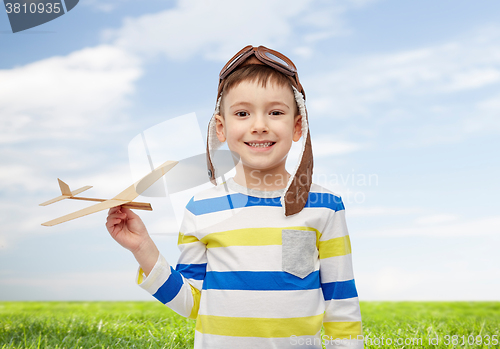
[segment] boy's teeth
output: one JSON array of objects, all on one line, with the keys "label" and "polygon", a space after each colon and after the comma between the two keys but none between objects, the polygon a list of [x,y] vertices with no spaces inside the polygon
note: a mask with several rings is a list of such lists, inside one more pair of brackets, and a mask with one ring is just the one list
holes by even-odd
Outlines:
[{"label": "boy's teeth", "polygon": [[271,145],[273,143],[271,142],[268,142],[264,143],[249,143],[250,146],[255,147],[267,147]]}]

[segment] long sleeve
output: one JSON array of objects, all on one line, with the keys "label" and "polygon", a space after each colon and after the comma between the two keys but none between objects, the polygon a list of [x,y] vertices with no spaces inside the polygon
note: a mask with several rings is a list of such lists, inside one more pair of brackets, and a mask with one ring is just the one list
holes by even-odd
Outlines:
[{"label": "long sleeve", "polygon": [[361,316],[358,297],[355,284],[352,263],[351,246],[345,219],[345,208],[339,196],[338,200],[320,238],[319,245],[320,271],[321,285],[325,301],[325,313],[323,323],[325,331],[325,343],[327,347],[344,348],[363,348]]},{"label": "long sleeve", "polygon": [[194,217],[192,213],[186,210],[179,234],[178,245],[181,252],[178,263],[175,269],[171,267],[161,254],[150,274],[146,278],[140,268],[137,281],[139,285],[161,302],[179,314],[188,318],[196,319],[198,312],[202,285],[206,271],[206,245],[198,240],[195,236],[196,227]]}]

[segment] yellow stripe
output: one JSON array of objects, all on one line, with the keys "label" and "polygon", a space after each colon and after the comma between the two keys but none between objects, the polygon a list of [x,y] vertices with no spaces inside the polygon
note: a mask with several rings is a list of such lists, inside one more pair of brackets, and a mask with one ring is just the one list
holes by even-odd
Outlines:
[{"label": "yellow stripe", "polygon": [[296,227],[276,228],[267,227],[263,228],[249,228],[232,230],[208,234],[200,240],[200,241],[206,244],[208,248],[235,246],[257,246],[278,245],[282,245],[282,229],[288,229],[310,231],[315,231],[317,236],[317,240],[319,240],[320,232],[314,228],[308,227]]},{"label": "yellow stripe", "polygon": [[202,333],[226,336],[251,337],[272,338],[296,336],[313,335],[319,332],[323,318],[323,313],[315,316],[292,318],[259,318],[237,317],[229,317],[205,315],[199,315],[197,321],[196,330]]},{"label": "yellow stripe", "polygon": [[179,232],[178,241],[178,245],[183,244],[185,244],[199,241],[195,236],[185,235],[183,233]]},{"label": "yellow stripe", "polygon": [[332,339],[356,339],[357,336],[362,334],[362,326],[360,321],[355,322],[324,322],[325,335]]},{"label": "yellow stripe", "polygon": [[341,237],[319,242],[319,259],[323,259],[331,257],[338,256],[346,255],[351,253],[351,245],[350,240],[348,235]]},{"label": "yellow stripe", "polygon": [[190,319],[195,319],[197,318],[200,304],[201,293],[200,290],[197,289],[191,285],[190,285],[193,298],[194,302],[192,310],[189,316]]},{"label": "yellow stripe", "polygon": [[142,269],[143,268],[139,268],[138,277],[137,284],[141,284],[143,281],[144,277],[144,273]]}]

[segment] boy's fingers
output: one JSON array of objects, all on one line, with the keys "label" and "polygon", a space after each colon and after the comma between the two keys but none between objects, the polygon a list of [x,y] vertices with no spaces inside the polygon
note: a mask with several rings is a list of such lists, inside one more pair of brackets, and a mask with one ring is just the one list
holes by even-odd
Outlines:
[{"label": "boy's fingers", "polygon": [[114,218],[116,219],[108,219],[106,223],[106,227],[109,228],[111,228],[116,225],[120,223],[122,220],[118,218]]},{"label": "boy's fingers", "polygon": [[128,217],[132,218],[136,218],[139,216],[136,214],[131,210],[127,208],[125,208],[121,206],[120,207],[123,213],[125,213]]},{"label": "boy's fingers", "polygon": [[108,219],[112,219],[117,218],[123,219],[127,217],[125,213],[121,212],[116,212],[108,215]]},{"label": "boy's fingers", "polygon": [[121,223],[126,217],[127,216],[123,213],[115,213],[108,215],[105,226],[109,229],[116,225]]},{"label": "boy's fingers", "polygon": [[118,207],[113,207],[109,209],[108,214],[109,215],[110,215],[121,209],[121,206],[116,206]]}]

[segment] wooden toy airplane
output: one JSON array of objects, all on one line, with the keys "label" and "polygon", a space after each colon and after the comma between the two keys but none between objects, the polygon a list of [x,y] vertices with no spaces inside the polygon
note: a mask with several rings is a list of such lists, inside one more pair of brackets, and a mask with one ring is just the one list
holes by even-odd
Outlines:
[{"label": "wooden toy airplane", "polygon": [[83,209],[55,219],[41,224],[44,226],[52,226],[87,215],[118,206],[122,206],[126,208],[146,210],[153,210],[149,203],[134,202],[133,200],[147,189],[176,165],[178,161],[167,161],[139,180],[111,199],[103,199],[80,197],[75,196],[93,187],[87,186],[71,191],[68,185],[59,179],[58,180],[62,195],[40,204],[40,206],[45,206],[59,201],[65,199],[71,199],[91,201],[98,201],[99,203]]}]

